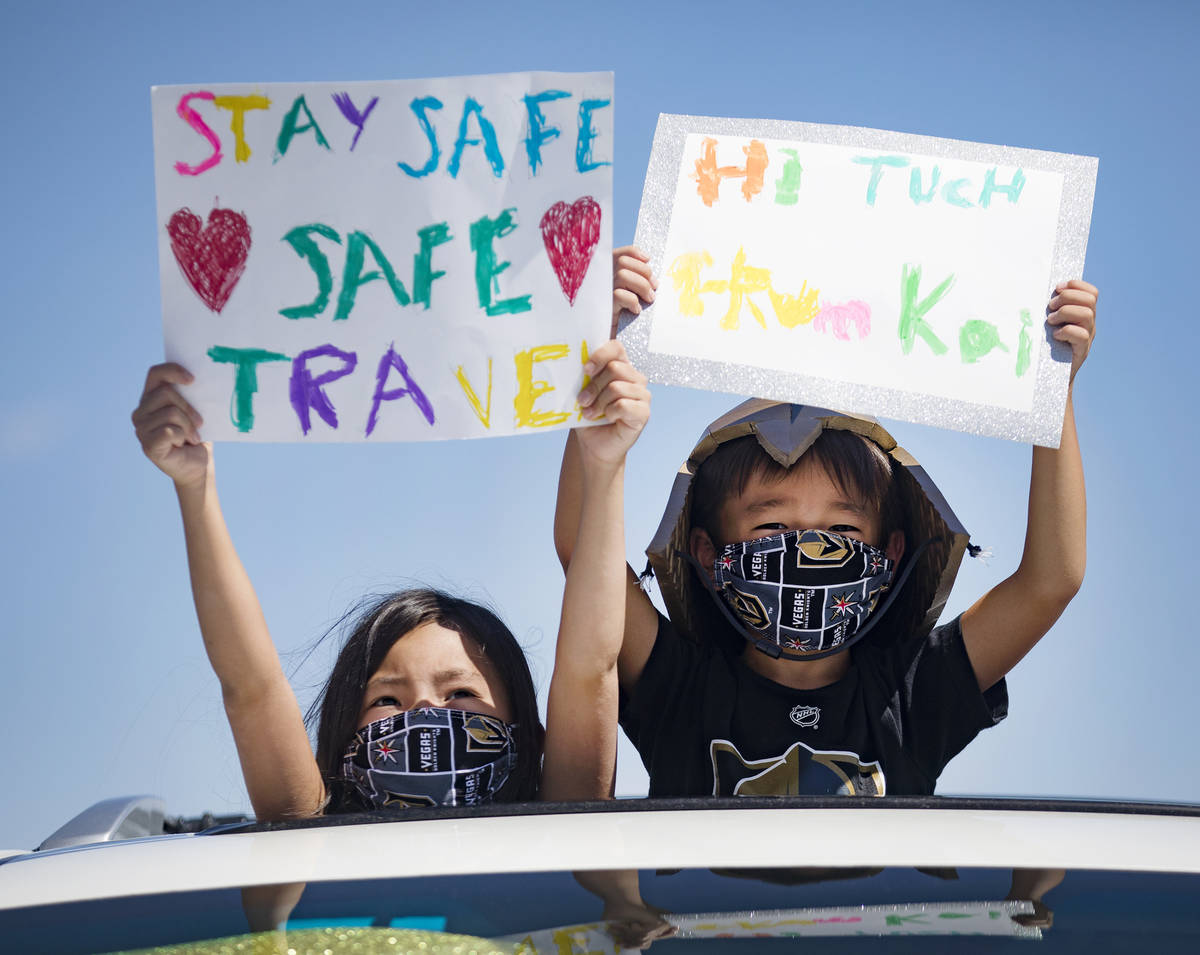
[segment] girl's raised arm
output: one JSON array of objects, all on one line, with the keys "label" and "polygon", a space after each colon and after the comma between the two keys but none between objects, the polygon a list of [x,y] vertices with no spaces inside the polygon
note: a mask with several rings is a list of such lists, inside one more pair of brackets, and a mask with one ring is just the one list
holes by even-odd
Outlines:
[{"label": "girl's raised arm", "polygon": [[294,693],[283,672],[257,598],[228,533],[217,496],[212,447],[199,438],[200,417],[174,387],[191,381],[193,376],[178,364],[166,363],[150,368],[140,403],[131,416],[145,455],[174,481],[183,522],[194,602],[207,655],[220,683],[227,717],[231,726],[251,803],[260,822],[319,814],[324,802],[325,791]]},{"label": "girl's raised arm", "polygon": [[649,395],[645,379],[628,362],[622,345],[614,339],[595,351],[585,370],[595,380],[580,394],[585,416],[609,421],[608,425],[577,430],[582,487],[578,532],[567,571],[554,671],[549,692],[542,797],[548,800],[601,799],[611,797],[615,774],[618,694],[617,665],[625,624],[626,567],[623,520],[623,484],[625,456],[649,418]]}]

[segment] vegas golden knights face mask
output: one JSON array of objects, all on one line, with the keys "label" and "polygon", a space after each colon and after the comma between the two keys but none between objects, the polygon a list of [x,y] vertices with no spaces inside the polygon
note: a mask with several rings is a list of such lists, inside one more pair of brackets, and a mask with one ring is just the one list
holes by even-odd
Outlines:
[{"label": "vegas golden knights face mask", "polygon": [[351,784],[368,807],[400,806],[419,807],[476,805],[492,801],[517,764],[517,752],[512,725],[490,715],[452,709],[429,707],[402,712],[373,722],[359,730],[351,742],[343,759],[342,778]]},{"label": "vegas golden knights face mask", "polygon": [[813,659],[844,649],[866,634],[867,620],[890,587],[894,566],[882,551],[863,542],[824,530],[813,529],[792,531],[724,547],[714,564],[715,591],[738,619],[730,621],[754,646],[771,655],[794,659]]},{"label": "vegas golden knights face mask", "polygon": [[[709,425],[677,473],[661,523],[647,550],[649,570],[657,580],[670,620],[680,632],[734,653],[727,623],[733,623],[734,632],[774,654],[809,659],[832,650],[800,652],[785,648],[773,635],[759,635],[718,598],[714,609],[713,567],[701,567],[690,554],[693,486],[701,468],[725,443],[752,435],[766,455],[782,467],[792,469],[825,430],[851,431],[873,442],[891,459],[898,507],[896,530],[904,531],[905,557],[895,569],[896,580],[866,621],[853,635],[846,635],[840,649],[863,637],[871,625],[873,641],[883,644],[929,632],[940,617],[964,553],[978,550],[931,478],[879,423],[871,419],[819,408],[756,399],[743,403]],[[878,624],[887,610],[885,626]]]}]

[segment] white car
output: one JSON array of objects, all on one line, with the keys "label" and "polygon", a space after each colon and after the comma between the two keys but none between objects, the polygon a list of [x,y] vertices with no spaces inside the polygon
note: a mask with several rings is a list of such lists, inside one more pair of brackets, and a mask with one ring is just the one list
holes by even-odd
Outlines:
[{"label": "white car", "polygon": [[[79,816],[34,851],[0,852],[0,952],[86,953],[143,950],[202,953],[491,952],[564,955],[618,951],[622,945],[650,945],[661,955],[792,950],[913,952],[1023,950],[1036,938],[1046,952],[1200,951],[1200,807],[1052,801],[927,798],[780,797],[697,800],[626,800],[588,804],[523,804],[326,817],[293,824],[224,823],[195,833],[163,834],[162,802],[146,798],[108,801]],[[641,889],[642,905],[631,900],[630,884]]]}]

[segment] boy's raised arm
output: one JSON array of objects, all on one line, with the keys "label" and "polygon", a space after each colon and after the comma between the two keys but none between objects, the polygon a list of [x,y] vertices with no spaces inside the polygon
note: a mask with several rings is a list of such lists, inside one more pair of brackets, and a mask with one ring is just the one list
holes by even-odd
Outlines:
[{"label": "boy's raised arm", "polygon": [[649,394],[642,381],[627,376],[631,370],[619,342],[610,341],[591,358],[601,370],[596,380],[604,380],[593,399],[585,403],[585,415],[594,419],[602,414],[609,424],[581,430],[574,435],[574,463],[578,478],[579,506],[573,553],[568,563],[553,677],[549,693],[542,793],[549,800],[601,799],[611,796],[615,772],[618,706],[617,666],[625,629],[625,563],[623,515],[623,479],[626,454],[649,417]]},{"label": "boy's raised arm", "polygon": [[236,744],[250,800],[258,819],[265,821],[313,815],[321,810],[325,793],[296,698],[284,674],[255,593],[229,536],[217,495],[211,444],[201,442],[197,429],[201,418],[174,387],[192,381],[192,376],[178,364],[168,363],[150,368],[139,405],[131,416],[145,455],[174,481],[184,527],[193,596],[207,655],[221,685],[224,704]]},{"label": "boy's raised arm", "polygon": [[[634,569],[625,566],[625,620],[618,667],[621,686],[630,688],[636,684],[653,647],[657,632],[657,615],[648,595],[642,590]],[[645,378],[629,363],[622,346],[613,339],[593,353],[585,370],[594,379],[581,391],[580,401],[588,417],[595,417],[592,407],[619,398],[649,401]],[[583,467],[578,432],[571,431],[566,441],[559,481],[554,527],[555,547],[564,570],[568,570],[577,547],[583,491]],[[639,315],[642,301],[653,301],[654,281],[645,255],[631,245],[613,250],[614,279],[612,329],[615,334],[617,319],[623,310]]]},{"label": "boy's raised arm", "polygon": [[1073,359],[1060,448],[1033,448],[1027,533],[1023,554],[1017,570],[964,612],[961,620],[964,642],[980,688],[985,690],[1004,677],[1053,625],[1082,584],[1086,560],[1086,502],[1083,472],[1073,412],[1073,381],[1094,340],[1097,288],[1079,279],[1060,285],[1049,304],[1048,324],[1055,327],[1054,338],[1072,345]]}]

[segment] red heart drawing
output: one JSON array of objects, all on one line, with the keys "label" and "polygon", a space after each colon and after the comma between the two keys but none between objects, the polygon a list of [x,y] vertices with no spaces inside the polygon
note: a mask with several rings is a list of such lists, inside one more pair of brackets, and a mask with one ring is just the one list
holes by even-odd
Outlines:
[{"label": "red heart drawing", "polygon": [[251,243],[250,228],[244,215],[229,209],[213,208],[209,214],[207,226],[190,209],[184,208],[174,212],[166,226],[172,250],[184,276],[195,292],[208,308],[218,313],[223,309],[244,270]]},{"label": "red heart drawing", "polygon": [[572,306],[588,269],[596,245],[600,235],[601,208],[592,197],[584,196],[570,205],[560,201],[551,206],[541,219],[540,226],[548,257],[564,293]]}]

